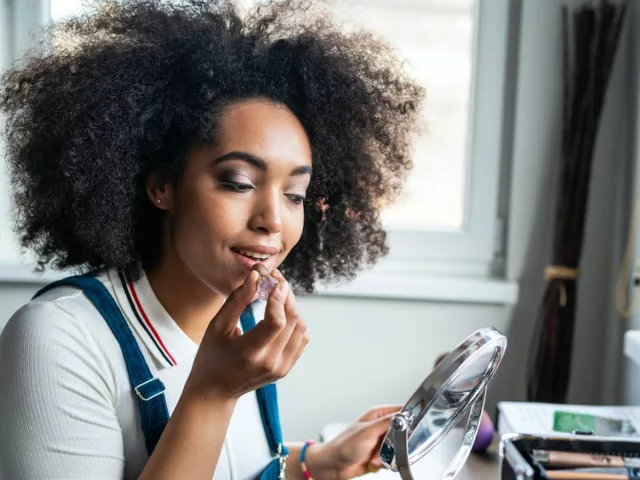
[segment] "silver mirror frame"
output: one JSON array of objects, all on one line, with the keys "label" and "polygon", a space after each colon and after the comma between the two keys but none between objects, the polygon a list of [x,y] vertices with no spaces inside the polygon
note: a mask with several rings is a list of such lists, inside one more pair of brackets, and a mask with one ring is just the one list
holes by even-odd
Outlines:
[{"label": "silver mirror frame", "polygon": [[[454,479],[462,468],[470,453],[477,434],[485,402],[487,387],[494,375],[504,355],[507,344],[507,338],[493,327],[486,327],[475,332],[448,354],[433,370],[411,397],[400,412],[393,417],[389,430],[383,441],[380,453],[380,459],[385,466],[395,472],[399,472],[402,480],[413,480],[411,465],[420,459],[436,446],[449,431],[464,420],[464,415],[468,414],[461,443],[444,474],[442,479]],[[430,434],[425,442],[411,452],[409,450],[409,440],[417,427],[438,398],[444,398],[448,387],[458,373],[467,369],[490,354],[490,359],[479,376],[475,385],[462,400],[443,426]]]}]

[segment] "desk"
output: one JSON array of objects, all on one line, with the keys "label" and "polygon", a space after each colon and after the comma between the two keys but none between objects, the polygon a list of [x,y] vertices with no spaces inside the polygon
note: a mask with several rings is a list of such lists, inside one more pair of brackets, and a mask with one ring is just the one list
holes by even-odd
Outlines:
[{"label": "desk", "polygon": [[500,474],[499,439],[496,437],[488,452],[482,455],[472,453],[469,458],[463,470],[457,479],[462,480],[500,480]]}]

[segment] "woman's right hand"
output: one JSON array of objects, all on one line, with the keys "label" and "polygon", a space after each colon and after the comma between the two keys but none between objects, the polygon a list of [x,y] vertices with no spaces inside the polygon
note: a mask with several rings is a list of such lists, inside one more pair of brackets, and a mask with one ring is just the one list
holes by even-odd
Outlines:
[{"label": "woman's right hand", "polygon": [[280,281],[268,298],[264,319],[248,332],[242,333],[238,326],[239,316],[256,295],[259,273],[252,271],[243,285],[231,294],[223,306],[210,323],[205,333],[183,392],[170,418],[154,451],[141,474],[139,479],[211,478],[220,457],[225,437],[237,400],[240,396],[286,375],[300,356],[308,341],[305,324],[297,312],[294,296],[289,285],[279,272],[272,274]]},{"label": "woman's right hand", "polygon": [[198,351],[185,390],[189,390],[204,398],[224,398],[235,399],[248,392],[284,377],[298,360],[308,342],[305,323],[298,313],[295,298],[289,284],[277,270],[272,275],[280,281],[268,297],[264,319],[248,332],[242,333],[238,325],[238,319],[245,308],[256,297],[257,287],[260,276],[257,271],[252,270],[244,283],[232,293],[208,327]]}]

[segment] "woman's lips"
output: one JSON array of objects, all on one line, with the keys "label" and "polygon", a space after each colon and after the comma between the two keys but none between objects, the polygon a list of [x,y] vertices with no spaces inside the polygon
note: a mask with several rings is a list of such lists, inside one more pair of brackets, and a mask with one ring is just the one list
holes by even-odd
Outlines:
[{"label": "woman's lips", "polygon": [[277,254],[279,250],[276,247],[264,245],[248,245],[244,246],[238,246],[232,247],[232,250],[250,257],[258,259],[265,258],[269,256]]},{"label": "woman's lips", "polygon": [[[241,253],[235,249],[231,249],[231,251],[234,256],[245,268],[249,269],[253,268],[256,264],[260,263],[266,266],[266,265],[272,257],[274,255],[267,255],[266,258],[263,254],[263,258],[253,258],[242,253]],[[268,266],[266,270],[269,270]]]}]

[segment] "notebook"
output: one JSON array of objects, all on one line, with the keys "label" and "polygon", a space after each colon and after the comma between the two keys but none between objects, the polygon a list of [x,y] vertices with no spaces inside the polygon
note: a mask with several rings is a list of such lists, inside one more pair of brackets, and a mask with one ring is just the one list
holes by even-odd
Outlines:
[{"label": "notebook", "polygon": [[497,406],[498,415],[497,430],[500,436],[510,433],[518,433],[536,435],[573,436],[569,433],[558,432],[553,429],[555,412],[560,411],[600,416],[620,420],[629,420],[635,425],[640,425],[640,406],[598,406],[519,402],[499,402]]}]

